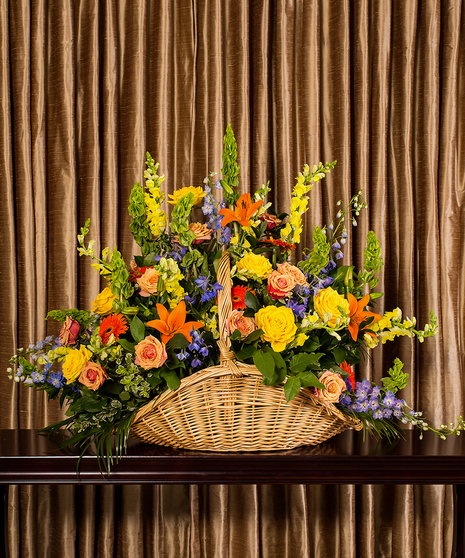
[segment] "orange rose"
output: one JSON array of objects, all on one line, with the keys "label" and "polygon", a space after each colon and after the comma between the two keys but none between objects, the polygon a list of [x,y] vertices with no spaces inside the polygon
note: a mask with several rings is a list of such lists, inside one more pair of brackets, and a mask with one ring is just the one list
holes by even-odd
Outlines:
[{"label": "orange rose", "polygon": [[243,314],[245,312],[235,309],[237,310],[233,310],[227,320],[226,324],[229,335],[233,333],[237,328],[241,334],[242,339],[246,338],[249,334],[257,329],[257,326],[253,317],[244,317]]},{"label": "orange rose", "polygon": [[343,391],[347,389],[344,381],[340,375],[336,373],[326,370],[318,380],[325,386],[326,389],[315,388],[315,396],[324,402],[325,405],[332,403],[337,403]]},{"label": "orange rose", "polygon": [[138,343],[135,348],[136,358],[135,363],[143,368],[147,370],[161,367],[167,358],[167,354],[165,345],[153,336],[149,335],[145,339]]},{"label": "orange rose", "polygon": [[150,294],[157,294],[157,287],[159,279],[159,273],[153,268],[147,268],[143,274],[138,278],[137,277],[137,282],[141,290],[140,293],[141,296],[146,297],[150,296]]},{"label": "orange rose", "polygon": [[94,390],[98,389],[104,382],[107,376],[106,371],[99,365],[95,363],[91,362],[87,362],[83,368],[79,377],[78,381],[89,389]]},{"label": "orange rose", "polygon": [[278,272],[285,275],[291,275],[294,279],[296,285],[304,286],[308,286],[307,280],[306,280],[305,276],[299,268],[286,262],[287,263],[278,264],[277,267]]},{"label": "orange rose", "polygon": [[294,277],[290,274],[283,274],[278,271],[273,271],[268,277],[268,284],[267,288],[269,294],[272,298],[277,299],[283,298],[289,294],[296,285]]}]

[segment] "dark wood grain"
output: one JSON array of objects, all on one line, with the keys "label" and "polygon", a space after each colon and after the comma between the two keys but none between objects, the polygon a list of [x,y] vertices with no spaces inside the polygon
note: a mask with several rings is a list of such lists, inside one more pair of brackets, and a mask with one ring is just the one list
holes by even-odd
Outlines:
[{"label": "dark wood grain", "polygon": [[362,435],[353,431],[347,431],[316,447],[309,446],[288,451],[220,453],[179,450],[146,444],[130,438],[127,455],[112,467],[111,474],[102,478],[95,455],[87,455],[82,459],[79,478],[76,473],[77,452],[60,450],[60,439],[50,439],[34,431],[24,430],[2,430],[0,434],[0,483],[9,484],[44,483],[48,484],[103,483],[121,484],[166,483],[223,484],[465,484],[465,438],[461,436],[451,437],[444,441],[427,432],[421,441],[417,432],[405,431],[405,439],[392,444],[370,438],[364,441]]}]

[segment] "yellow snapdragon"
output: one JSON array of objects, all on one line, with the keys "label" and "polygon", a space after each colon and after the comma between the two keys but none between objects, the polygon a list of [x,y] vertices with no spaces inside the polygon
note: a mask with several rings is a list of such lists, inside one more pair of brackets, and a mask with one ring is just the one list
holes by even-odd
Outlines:
[{"label": "yellow snapdragon", "polygon": [[146,179],[146,191],[144,194],[144,200],[146,208],[147,221],[151,231],[154,236],[158,236],[165,229],[167,221],[166,213],[161,208],[161,203],[165,200],[165,195],[161,190],[159,185],[164,181],[165,177],[163,176],[159,177],[158,175],[152,176],[149,170],[144,171],[144,176]]}]

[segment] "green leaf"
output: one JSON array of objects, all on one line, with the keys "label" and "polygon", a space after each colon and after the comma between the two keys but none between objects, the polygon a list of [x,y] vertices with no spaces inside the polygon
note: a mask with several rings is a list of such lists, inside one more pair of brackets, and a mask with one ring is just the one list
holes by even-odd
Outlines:
[{"label": "green leaf", "polygon": [[189,342],[186,338],[182,333],[175,333],[173,337],[168,341],[167,346],[168,349],[183,349],[189,346]]},{"label": "green leaf", "polygon": [[107,382],[109,381],[105,382],[104,387],[99,390],[100,391],[105,391],[109,393],[110,394],[116,394],[116,395],[120,394],[123,389],[123,387],[120,383],[116,382]]},{"label": "green leaf", "polygon": [[322,389],[326,388],[325,387],[318,379],[316,375],[313,372],[309,371],[305,371],[298,374],[297,377],[300,379],[302,387],[314,387]]},{"label": "green leaf", "polygon": [[259,329],[257,329],[249,334],[244,340],[244,343],[249,344],[254,342],[259,339],[264,332],[263,330]]},{"label": "green leaf", "polygon": [[286,398],[288,402],[292,400],[299,392],[301,387],[301,382],[299,378],[294,376],[289,376],[284,386],[284,390]]},{"label": "green leaf", "polygon": [[241,340],[242,336],[241,332],[237,329],[235,329],[230,336],[229,335],[231,341]]},{"label": "green leaf", "polygon": [[277,385],[278,381],[278,377],[275,371],[275,360],[272,355],[268,353],[261,350],[259,350],[254,353],[253,358],[254,363],[257,368],[262,374],[264,378],[263,380],[263,384],[268,385]]},{"label": "green leaf", "polygon": [[256,312],[260,309],[260,304],[257,298],[251,291],[247,290],[246,290],[245,294],[245,298],[244,298],[246,306]]},{"label": "green leaf", "polygon": [[298,353],[292,357],[290,363],[290,367],[293,373],[297,374],[306,370],[313,364],[315,364],[322,357],[324,353]]},{"label": "green leaf", "polygon": [[128,401],[130,398],[130,394],[126,391],[122,391],[119,396],[120,400],[124,401]]},{"label": "green leaf", "polygon": [[263,350],[272,356],[275,362],[275,372],[277,375],[276,384],[279,384],[283,382],[287,375],[287,367],[286,363],[280,353],[276,352],[269,346],[265,344]]},{"label": "green leaf", "polygon": [[333,353],[337,364],[341,364],[347,357],[347,352],[345,348],[340,346],[338,346],[333,349]]},{"label": "green leaf", "polygon": [[120,339],[116,342],[119,344],[128,352],[130,353],[134,353],[136,344],[129,341],[125,339]]},{"label": "green leaf", "polygon": [[152,389],[158,385],[162,382],[162,380],[154,374],[148,374],[146,379]]},{"label": "green leaf", "polygon": [[241,361],[245,361],[253,356],[256,351],[256,347],[251,344],[243,346],[240,350],[236,351],[235,350],[236,358]]},{"label": "green leaf", "polygon": [[106,402],[104,399],[93,396],[83,396],[77,400],[70,406],[69,410],[74,413],[83,412],[88,412],[93,413],[101,411],[104,406],[105,406]]},{"label": "green leaf", "polygon": [[135,315],[131,322],[130,329],[131,334],[134,339],[137,343],[141,342],[145,337],[145,326],[143,322],[136,316]]},{"label": "green leaf", "polygon": [[180,379],[174,371],[170,370],[171,371],[164,371],[159,374],[166,380],[168,386],[171,390],[175,390],[179,387],[180,383]]}]

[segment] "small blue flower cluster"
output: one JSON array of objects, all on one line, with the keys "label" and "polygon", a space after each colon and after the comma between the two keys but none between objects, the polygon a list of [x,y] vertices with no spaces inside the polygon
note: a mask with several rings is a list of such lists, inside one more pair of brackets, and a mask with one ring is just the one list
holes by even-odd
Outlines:
[{"label": "small blue flower cluster", "polygon": [[177,262],[181,263],[188,250],[188,247],[183,247],[185,246],[178,245],[174,251],[170,252],[169,252],[155,256],[154,261],[158,263],[162,258],[170,258]]},{"label": "small blue flower cluster", "polygon": [[[221,232],[218,242],[220,244],[229,244],[231,239],[231,232],[229,227],[222,228],[221,224],[224,216],[219,215],[219,210],[225,208],[225,203],[224,199],[219,205],[219,209],[216,199],[212,194],[212,190],[209,184],[205,184],[203,192],[207,194],[206,195],[203,200],[202,212],[208,217],[207,227],[216,231],[220,230]],[[221,185],[218,180],[215,184],[216,189],[222,189]]]},{"label": "small blue flower cluster", "polygon": [[216,297],[219,290],[222,290],[223,286],[216,281],[213,283],[209,283],[210,273],[207,277],[201,276],[194,280],[197,287],[202,291],[201,301],[204,302],[208,301]]},{"label": "small blue flower cluster", "polygon": [[295,316],[298,317],[303,318],[305,314],[308,310],[308,302],[310,295],[310,289],[307,287],[297,285],[292,291],[293,295],[286,303],[286,307],[291,308]]},{"label": "small blue flower cluster", "polygon": [[312,295],[317,295],[319,291],[324,289],[331,285],[335,280],[327,274],[337,266],[334,260],[329,260],[327,266],[320,271],[318,278],[313,280],[310,284],[310,291]]},{"label": "small blue flower cluster", "polygon": [[192,340],[187,349],[182,350],[176,354],[178,360],[185,361],[187,365],[193,368],[200,368],[203,364],[199,356],[207,357],[212,346],[207,344],[203,338],[204,332],[201,333],[195,329],[190,332]]},{"label": "small blue flower cluster", "polygon": [[360,382],[356,382],[353,394],[346,393],[341,396],[339,403],[345,406],[351,411],[358,413],[363,412],[372,415],[374,419],[390,419],[394,417],[400,419],[404,417],[406,413],[406,405],[404,399],[398,399],[392,391],[384,391],[380,386],[373,386],[369,380],[364,379]]},{"label": "small blue flower cluster", "polygon": [[40,358],[46,361],[42,370],[37,370],[29,371],[25,370],[23,365],[19,364],[16,371],[15,378],[15,382],[23,382],[27,385],[42,384],[46,382],[59,389],[67,382],[61,371],[57,372],[50,372],[52,365],[47,355],[50,346],[53,342],[52,350],[61,346],[60,341],[52,336],[49,336],[35,344],[30,344],[27,350],[22,354],[36,361]]}]

